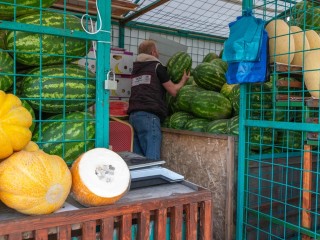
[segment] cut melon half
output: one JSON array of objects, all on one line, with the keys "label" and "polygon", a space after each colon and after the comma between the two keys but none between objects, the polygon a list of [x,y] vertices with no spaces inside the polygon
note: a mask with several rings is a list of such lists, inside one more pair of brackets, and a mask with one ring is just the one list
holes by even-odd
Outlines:
[{"label": "cut melon half", "polygon": [[310,93],[313,98],[319,99],[320,81],[320,50],[312,50],[308,52],[307,52],[305,57],[304,70],[304,80],[306,87]]},{"label": "cut melon half", "polygon": [[101,206],[115,203],[118,200],[129,190],[131,181],[129,168],[123,159],[116,153],[108,149],[102,148],[96,148],[86,152],[80,156],[78,158],[73,164],[71,168],[72,177],[73,183],[72,181],[71,195],[80,203],[85,206]]}]

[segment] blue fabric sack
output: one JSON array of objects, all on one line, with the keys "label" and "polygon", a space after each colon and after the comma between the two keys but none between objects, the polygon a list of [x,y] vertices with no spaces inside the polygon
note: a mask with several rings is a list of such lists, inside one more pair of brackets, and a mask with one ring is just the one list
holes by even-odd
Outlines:
[{"label": "blue fabric sack", "polygon": [[259,59],[258,61],[250,61],[234,62],[228,63],[228,69],[226,73],[227,84],[255,83],[260,82],[265,82],[268,77],[268,59],[269,61],[268,54],[268,36],[267,31],[263,30],[261,49]]},{"label": "blue fabric sack", "polygon": [[222,59],[227,62],[255,61],[259,59],[260,53],[262,38],[265,22],[261,19],[256,18],[253,16],[251,11],[246,11],[243,16],[237,17],[237,20],[235,22],[231,22],[229,25],[230,32],[229,37],[224,43],[224,49]]}]

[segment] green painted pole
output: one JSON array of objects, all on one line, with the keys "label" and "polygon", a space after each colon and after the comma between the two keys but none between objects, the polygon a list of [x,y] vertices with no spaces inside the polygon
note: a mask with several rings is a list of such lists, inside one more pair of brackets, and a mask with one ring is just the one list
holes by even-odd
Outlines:
[{"label": "green painted pole", "polygon": [[109,90],[105,90],[105,81],[110,68],[110,45],[111,13],[111,1],[98,0],[98,6],[101,16],[101,21],[97,17],[97,30],[101,25],[101,30],[97,33],[99,37],[97,42],[96,69],[96,125],[95,146],[109,148]]},{"label": "green painted pole", "polygon": [[[246,168],[246,161],[245,157],[246,153],[246,133],[245,129],[246,109],[247,102],[246,100],[247,84],[242,84],[240,87],[240,98],[239,127],[238,150],[238,176],[237,199],[237,214],[236,235],[236,239],[240,240],[244,239],[244,230],[245,198],[244,194],[246,186],[245,176]],[[248,10],[252,10],[253,4],[253,0],[243,0],[242,5],[242,13]]]}]

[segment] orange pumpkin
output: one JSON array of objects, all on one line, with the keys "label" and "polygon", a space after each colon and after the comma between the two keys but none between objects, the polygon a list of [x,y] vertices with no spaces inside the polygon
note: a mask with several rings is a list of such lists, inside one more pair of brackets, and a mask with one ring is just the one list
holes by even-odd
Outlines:
[{"label": "orange pumpkin", "polygon": [[25,147],[31,139],[32,134],[29,128],[32,124],[32,117],[30,113],[27,109],[23,107],[20,99],[16,96],[12,94],[7,94],[0,90],[0,147],[0,159],[4,159],[11,155],[15,151],[19,151]]},{"label": "orange pumpkin", "polygon": [[71,168],[72,178],[72,183],[71,194],[80,204],[87,206],[98,206],[112,204],[119,200],[129,189],[131,180],[130,176],[130,172],[126,163],[118,154],[108,149],[102,148],[95,148],[84,153],[74,162]]},{"label": "orange pumpkin", "polygon": [[25,214],[35,215],[52,213],[60,208],[64,203],[70,191],[72,182],[71,172],[63,159],[57,156],[47,154],[38,148],[37,144],[30,142],[22,151],[13,153],[11,156],[0,163],[0,200],[7,206]]}]

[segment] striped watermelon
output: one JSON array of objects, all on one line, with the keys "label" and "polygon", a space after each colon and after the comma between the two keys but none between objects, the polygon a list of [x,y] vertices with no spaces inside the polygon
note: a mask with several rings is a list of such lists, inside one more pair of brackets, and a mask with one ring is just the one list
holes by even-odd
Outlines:
[{"label": "striped watermelon", "polygon": [[224,83],[226,83],[225,73],[220,66],[210,63],[200,63],[195,69],[193,74],[194,76],[194,80],[198,86],[202,87],[203,89],[215,91],[220,91],[220,90]]},{"label": "striped watermelon", "polygon": [[[72,62],[86,55],[89,46],[85,40],[72,38],[68,38],[52,35],[46,35],[17,31],[15,36],[14,31],[8,31],[6,38],[7,50],[16,51],[16,60],[20,63],[30,66],[40,66],[40,62],[43,65],[61,64],[65,62]],[[42,26],[57,28],[62,30],[66,29],[70,29],[73,31],[83,31],[81,24],[80,19],[72,15],[66,15],[59,13],[42,11],[42,17],[40,20],[40,14],[25,15],[17,18],[15,22],[20,23],[31,24],[39,27],[42,18]],[[66,26],[64,29],[64,22]]]},{"label": "striped watermelon", "polygon": [[168,113],[169,115],[173,114],[173,113],[178,111],[177,103],[176,101],[176,97],[174,97],[167,92],[166,91],[165,97],[165,101],[168,111]]},{"label": "striped watermelon", "polygon": [[300,150],[303,143],[303,139],[302,136],[303,136],[302,132],[298,131],[294,131],[288,130],[290,131],[282,130],[278,130],[277,133],[277,139],[276,143],[281,146],[288,148],[291,148],[296,150]]},{"label": "striped watermelon", "polygon": [[194,118],[192,119],[188,120],[184,127],[185,130],[193,131],[198,132],[205,132],[205,131],[210,120],[201,118]]},{"label": "striped watermelon", "polygon": [[6,30],[1,30],[0,28],[0,49],[6,49],[5,42]]},{"label": "striped watermelon", "polygon": [[5,51],[2,49],[0,49],[0,90],[6,91],[12,86],[13,82],[13,75],[12,75],[14,72],[14,62],[12,58],[9,54],[9,53]]},{"label": "striped watermelon", "polygon": [[209,133],[220,134],[226,134],[227,132],[227,127],[229,119],[220,119],[212,121],[207,125],[207,126],[205,131]]},{"label": "striped watermelon", "polygon": [[234,115],[238,115],[239,114],[240,106],[240,85],[237,84],[237,85],[233,87],[229,96],[230,102],[231,102],[234,113]]},{"label": "striped watermelon", "polygon": [[209,53],[204,57],[202,62],[210,62],[214,59],[219,58],[219,57],[216,53],[212,52]]},{"label": "striped watermelon", "polygon": [[94,117],[92,114],[81,112],[76,112],[65,115],[65,118],[62,114],[56,115],[48,119],[47,121],[43,122],[36,128],[32,139],[39,144],[40,148],[45,152],[52,155],[57,155],[61,157],[65,160],[68,165],[71,165],[74,160],[83,153],[93,148],[95,143],[94,139],[95,135],[95,126]]},{"label": "striped watermelon", "polygon": [[[7,0],[3,0],[0,2],[2,2],[0,6],[0,15],[2,19],[13,19],[14,15],[14,10],[16,10],[16,16],[25,15],[25,14],[32,15],[31,13],[38,11],[39,11],[39,7],[43,8],[47,8],[51,6],[57,0]],[[17,4],[17,6],[14,5]]]},{"label": "striped watermelon", "polygon": [[96,91],[95,84],[95,76],[91,73],[87,71],[81,66],[73,64],[70,64],[65,67],[58,65],[42,67],[42,69],[37,68],[27,72],[27,76],[23,78],[21,86],[22,90],[22,97],[29,98],[28,100],[32,107],[35,109],[50,113],[56,113],[77,111],[81,111],[94,104]]},{"label": "striped watermelon", "polygon": [[313,7],[313,4],[307,1],[306,9],[306,13],[304,15],[304,9],[303,3],[301,6],[300,4],[301,11],[300,9],[300,14],[298,14],[298,19],[297,17],[296,23],[301,29],[305,31],[311,29],[312,29],[319,33],[320,29],[320,8],[315,6],[315,4]]},{"label": "striped watermelon", "polygon": [[220,93],[224,95],[224,96],[230,100],[231,100],[231,96],[232,90],[236,85],[237,87],[237,84],[231,84],[225,83],[222,87],[220,91]]},{"label": "striped watermelon", "polygon": [[185,128],[185,124],[191,119],[195,117],[190,114],[190,113],[179,111],[180,112],[176,112],[171,115],[169,121],[169,127],[175,129],[183,129]]},{"label": "striped watermelon", "polygon": [[201,118],[205,118],[213,120],[220,119],[225,119],[230,117],[232,112],[232,106],[230,101],[220,93],[212,91],[201,91],[196,94],[193,99],[191,105],[191,110],[194,115]]},{"label": "striped watermelon", "polygon": [[180,81],[183,75],[183,74],[185,70],[187,74],[191,69],[192,63],[192,59],[190,55],[188,53],[184,52],[176,52],[168,61],[167,65],[167,70],[169,75],[172,82],[177,83]]},{"label": "striped watermelon", "polygon": [[215,65],[220,66],[225,73],[227,72],[228,67],[228,63],[219,58],[215,59],[213,59],[210,63],[214,64]]},{"label": "striped watermelon", "polygon": [[252,127],[250,130],[249,136],[250,146],[251,150],[255,151],[259,151],[260,149],[264,150],[265,149],[271,148],[277,138],[277,131],[274,131],[276,130],[270,128],[266,128]]},{"label": "striped watermelon", "polygon": [[204,90],[196,85],[184,85],[179,91],[176,97],[176,105],[179,111],[191,112],[191,108],[190,108],[193,97],[200,91],[204,91]]},{"label": "striped watermelon", "polygon": [[239,116],[235,116],[233,117],[229,119],[228,118],[227,127],[227,133],[231,135],[239,135]]}]

